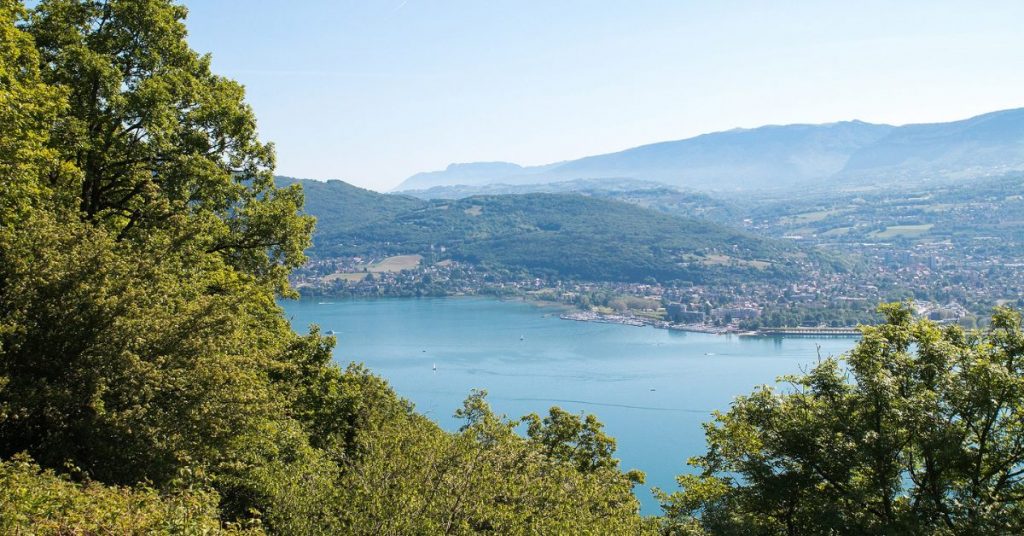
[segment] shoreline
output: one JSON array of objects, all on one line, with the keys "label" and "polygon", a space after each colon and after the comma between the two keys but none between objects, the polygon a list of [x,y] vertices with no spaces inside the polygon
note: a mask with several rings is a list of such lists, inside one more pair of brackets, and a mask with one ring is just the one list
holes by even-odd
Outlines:
[{"label": "shoreline", "polygon": [[813,337],[860,338],[862,334],[855,328],[767,328],[755,330],[745,330],[730,326],[713,326],[705,324],[679,324],[628,315],[599,313],[591,311],[577,311],[560,314],[558,318],[565,320],[611,324],[617,324],[638,327],[648,326],[659,329],[721,335],[735,335],[745,337],[772,337],[776,338],[793,337]]},{"label": "shoreline", "polygon": [[722,335],[733,335],[756,334],[754,332],[728,327],[711,326],[702,324],[675,324],[668,322],[627,315],[598,313],[590,311],[577,311],[560,314],[558,318],[565,320],[611,324],[618,324],[639,327],[649,326],[658,329]]},{"label": "shoreline", "polygon": [[744,337],[790,338],[814,337],[819,338],[860,338],[860,333],[854,328],[801,328],[797,327],[777,328],[764,328],[756,330],[746,330],[733,326],[717,326],[705,324],[679,324],[628,314],[602,313],[591,311],[582,311],[568,304],[539,299],[529,295],[518,295],[500,296],[484,294],[451,294],[443,296],[375,296],[371,297],[357,296],[300,296],[300,300],[317,301],[321,304],[330,304],[335,302],[372,300],[403,299],[488,299],[504,302],[519,302],[528,304],[540,310],[549,310],[544,316],[552,316],[557,313],[559,319],[573,321],[623,325],[635,327],[649,326],[656,329],[719,335],[734,335]]}]

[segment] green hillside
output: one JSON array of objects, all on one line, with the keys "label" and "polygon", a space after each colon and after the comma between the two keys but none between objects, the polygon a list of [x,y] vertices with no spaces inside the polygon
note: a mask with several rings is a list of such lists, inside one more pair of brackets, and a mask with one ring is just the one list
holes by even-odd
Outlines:
[{"label": "green hillside", "polygon": [[307,212],[319,218],[314,254],[321,256],[372,255],[419,253],[438,259],[446,258],[585,280],[638,281],[645,279],[703,281],[709,277],[743,273],[755,278],[784,276],[799,253],[790,246],[749,235],[713,223],[677,217],[619,201],[572,194],[535,194],[479,196],[455,200],[425,201],[394,216],[361,223],[328,220],[320,211],[347,212],[365,204],[380,203],[380,211],[395,211],[397,204],[411,201],[394,195],[376,194],[372,201],[361,191],[348,197],[339,191],[329,209],[321,201],[306,206]]},{"label": "green hillside", "polygon": [[360,188],[339,180],[322,181],[276,176],[274,180],[277,187],[284,188],[293,184],[300,184],[305,195],[305,208],[308,213],[316,215],[319,229],[347,229],[391,218],[407,210],[423,206],[423,201],[407,195],[386,195]]},{"label": "green hillside", "polygon": [[579,179],[558,182],[531,184],[498,184],[438,186],[422,190],[409,190],[402,193],[426,200],[437,199],[458,199],[475,196],[538,193],[572,193],[622,201],[676,215],[713,221],[717,223],[726,223],[742,219],[731,202],[695,191],[677,189],[657,182],[628,179]]}]

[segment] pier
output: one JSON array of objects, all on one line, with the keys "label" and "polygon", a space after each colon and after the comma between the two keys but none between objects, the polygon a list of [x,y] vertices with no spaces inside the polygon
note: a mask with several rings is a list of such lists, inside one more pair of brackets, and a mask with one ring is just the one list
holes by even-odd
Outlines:
[{"label": "pier", "polygon": [[784,327],[782,328],[762,328],[756,332],[757,335],[766,336],[785,336],[789,337],[794,336],[823,337],[860,337],[861,335],[859,328],[843,327]]}]

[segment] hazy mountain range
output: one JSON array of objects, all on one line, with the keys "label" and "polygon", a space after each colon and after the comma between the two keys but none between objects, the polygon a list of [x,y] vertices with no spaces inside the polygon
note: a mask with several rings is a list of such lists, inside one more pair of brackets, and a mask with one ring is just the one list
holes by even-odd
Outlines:
[{"label": "hazy mountain range", "polygon": [[422,190],[442,186],[535,185],[582,179],[622,179],[652,181],[680,188],[723,191],[821,186],[824,180],[834,186],[852,186],[910,180],[977,177],[1024,169],[1024,108],[994,112],[954,122],[897,126],[851,121],[815,125],[800,124],[731,130],[642,146],[617,152],[540,166],[525,167],[505,162],[451,164],[446,170],[414,174],[398,186],[395,191]]}]

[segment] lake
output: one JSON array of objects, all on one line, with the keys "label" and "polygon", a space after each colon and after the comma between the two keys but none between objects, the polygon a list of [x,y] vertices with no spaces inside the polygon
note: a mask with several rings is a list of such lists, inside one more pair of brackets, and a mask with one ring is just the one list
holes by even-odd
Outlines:
[{"label": "lake", "polygon": [[727,409],[732,399],[784,374],[796,373],[817,360],[819,344],[822,356],[841,354],[853,347],[854,339],[826,338],[765,338],[680,332],[652,328],[559,320],[559,309],[540,307],[526,302],[476,298],[391,298],[374,300],[303,299],[282,304],[295,329],[304,334],[312,323],[337,333],[336,361],[342,365],[358,360],[387,379],[399,394],[447,429],[454,430],[460,424],[451,416],[472,388],[483,388],[494,410],[514,418],[533,412],[544,414],[552,404],[574,412],[595,413],[618,443],[617,455],[625,469],[640,469],[647,473],[647,485],[636,489],[646,515],[660,512],[648,488],[677,489],[674,476],[688,470],[685,460],[704,451],[703,424],[714,409]]}]

